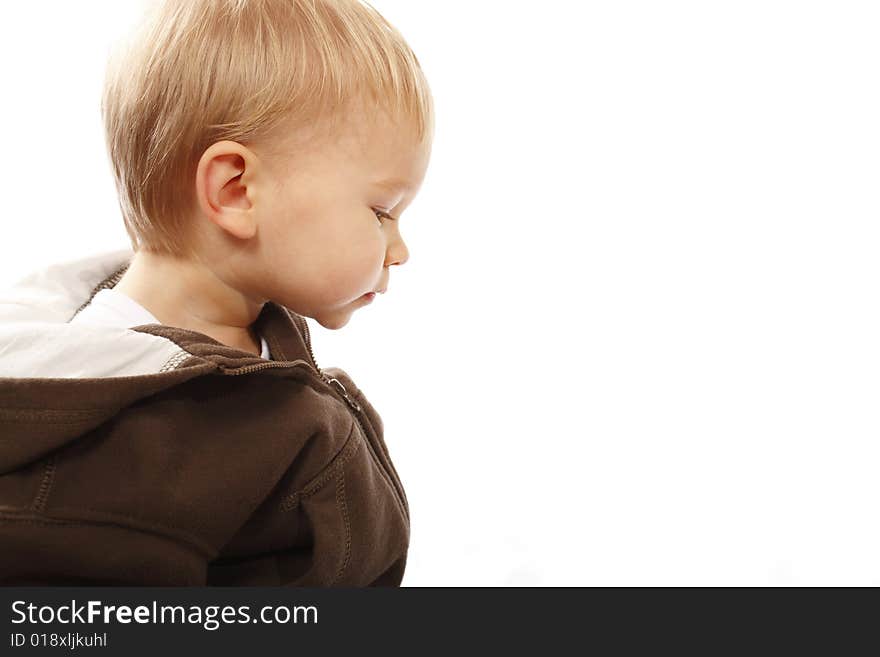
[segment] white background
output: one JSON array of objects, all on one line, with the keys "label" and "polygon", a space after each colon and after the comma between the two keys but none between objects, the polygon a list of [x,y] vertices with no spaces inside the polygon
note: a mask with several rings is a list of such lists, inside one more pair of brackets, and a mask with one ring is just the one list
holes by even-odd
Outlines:
[{"label": "white background", "polygon": [[[413,515],[411,550],[404,585],[880,585],[880,462],[880,355],[878,187],[880,148],[878,4],[840,1],[634,2],[375,0],[374,5],[407,36],[431,81],[438,112],[434,156],[421,193],[400,222],[412,259],[392,273],[389,293],[361,311],[339,332],[312,324],[317,361],[347,369],[383,416],[389,446],[408,493]],[[105,54],[141,8],[138,1],[5,3],[0,37],[3,208],[0,238],[0,285],[51,262],[127,245],[104,147],[99,108]]]}]

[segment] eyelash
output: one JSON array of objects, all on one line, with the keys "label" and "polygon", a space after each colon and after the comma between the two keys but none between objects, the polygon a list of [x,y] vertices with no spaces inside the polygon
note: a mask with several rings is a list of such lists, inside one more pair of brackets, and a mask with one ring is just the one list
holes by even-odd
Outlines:
[{"label": "eyelash", "polygon": [[380,221],[380,224],[383,218],[392,220],[396,220],[396,218],[381,210],[373,209],[375,214]]}]

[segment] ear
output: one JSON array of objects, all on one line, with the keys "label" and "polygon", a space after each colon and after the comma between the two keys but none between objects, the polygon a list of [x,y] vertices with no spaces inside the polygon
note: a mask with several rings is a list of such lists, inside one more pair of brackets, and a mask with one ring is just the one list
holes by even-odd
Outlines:
[{"label": "ear", "polygon": [[253,206],[254,198],[254,174],[258,166],[257,158],[251,150],[236,142],[228,141],[221,141],[210,146],[201,156],[196,173],[196,195],[201,212],[218,227],[239,239],[250,239],[256,234],[257,222]]}]

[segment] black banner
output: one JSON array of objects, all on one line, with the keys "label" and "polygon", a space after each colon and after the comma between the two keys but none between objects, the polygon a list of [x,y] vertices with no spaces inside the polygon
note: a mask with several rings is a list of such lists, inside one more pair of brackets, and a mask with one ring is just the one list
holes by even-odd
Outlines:
[{"label": "black banner", "polygon": [[454,654],[513,649],[518,653],[582,654],[587,648],[605,646],[604,652],[625,652],[650,646],[755,649],[784,649],[806,639],[812,647],[840,648],[873,626],[875,590],[760,589],[622,589],[536,588],[304,589],[229,587],[182,588],[70,587],[0,587],[4,633],[0,640],[0,655],[76,653],[83,650],[105,655],[210,654],[214,655],[291,654],[322,649],[332,654],[349,649],[415,653],[441,651]]}]

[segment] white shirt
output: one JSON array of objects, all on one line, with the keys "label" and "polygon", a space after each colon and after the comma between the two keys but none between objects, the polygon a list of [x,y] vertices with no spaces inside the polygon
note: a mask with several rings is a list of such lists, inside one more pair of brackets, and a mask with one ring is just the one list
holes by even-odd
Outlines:
[{"label": "white shirt", "polygon": [[[93,298],[91,302],[72,319],[71,324],[80,322],[129,328],[136,326],[151,324],[161,324],[148,310],[125,294],[114,289],[108,288],[99,291]],[[266,340],[260,335],[261,345],[261,358],[271,360]]]}]

